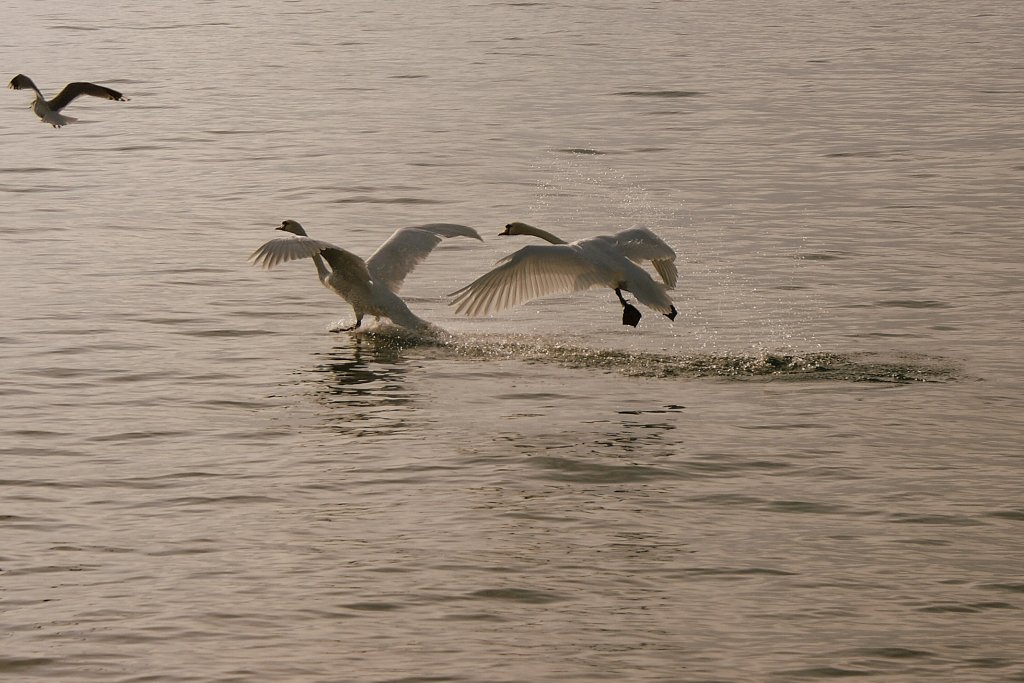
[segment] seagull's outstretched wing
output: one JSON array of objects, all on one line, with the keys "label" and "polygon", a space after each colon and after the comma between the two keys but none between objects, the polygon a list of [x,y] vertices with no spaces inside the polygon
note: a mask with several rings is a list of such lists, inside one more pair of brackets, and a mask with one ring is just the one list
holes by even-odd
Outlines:
[{"label": "seagull's outstretched wing", "polygon": [[498,261],[499,265],[473,282],[450,295],[457,312],[472,316],[484,315],[509,308],[546,295],[579,291],[607,284],[605,275],[582,255],[579,249],[571,245],[529,245]]},{"label": "seagull's outstretched wing", "polygon": [[366,264],[374,281],[385,286],[391,291],[397,293],[408,274],[431,253],[434,248],[445,238],[461,236],[483,240],[473,228],[463,225],[444,223],[434,223],[398,229],[367,259]]},{"label": "seagull's outstretched wing", "polygon": [[119,92],[110,88],[92,83],[86,82],[74,82],[65,86],[56,97],[48,103],[52,110],[58,111],[68,105],[76,98],[81,95],[89,95],[105,99],[120,101],[126,101],[126,98]]},{"label": "seagull's outstretched wing", "polygon": [[39,90],[31,79],[23,74],[17,74],[9,83],[9,88],[17,90],[26,89],[31,89],[39,93]]},{"label": "seagull's outstretched wing", "polygon": [[624,256],[637,263],[641,263],[647,260],[651,261],[667,288],[671,289],[675,287],[679,275],[675,263],[676,255],[673,249],[659,237],[646,228],[638,227],[619,232],[611,236],[617,248]]}]

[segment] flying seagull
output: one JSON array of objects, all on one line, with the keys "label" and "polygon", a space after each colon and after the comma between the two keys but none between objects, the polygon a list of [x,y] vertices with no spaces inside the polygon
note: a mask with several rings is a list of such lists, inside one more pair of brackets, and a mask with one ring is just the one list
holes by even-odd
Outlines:
[{"label": "flying seagull", "polygon": [[34,113],[44,122],[48,123],[57,128],[78,120],[72,117],[63,116],[60,111],[80,95],[89,95],[106,99],[120,101],[128,101],[120,92],[107,87],[87,82],[75,82],[67,84],[56,97],[47,101],[32,80],[23,74],[18,74],[9,82],[9,88],[17,90],[30,88],[37,93],[32,105]]}]

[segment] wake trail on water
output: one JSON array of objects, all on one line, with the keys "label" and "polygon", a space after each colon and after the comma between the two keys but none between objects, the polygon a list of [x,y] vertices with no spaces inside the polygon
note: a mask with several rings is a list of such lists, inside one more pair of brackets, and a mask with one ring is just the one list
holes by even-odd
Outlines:
[{"label": "wake trail on water", "polygon": [[372,350],[393,354],[397,351],[409,351],[418,357],[444,359],[460,358],[470,361],[517,361],[533,363],[552,363],[563,367],[611,372],[632,377],[655,378],[717,378],[733,380],[834,381],[902,384],[923,382],[938,383],[954,381],[960,376],[957,366],[947,359],[914,352],[825,352],[771,351],[670,354],[594,348],[555,342],[546,337],[522,335],[459,335],[434,326],[422,331],[410,330],[384,322],[376,322],[349,333],[354,344],[371,346]]}]

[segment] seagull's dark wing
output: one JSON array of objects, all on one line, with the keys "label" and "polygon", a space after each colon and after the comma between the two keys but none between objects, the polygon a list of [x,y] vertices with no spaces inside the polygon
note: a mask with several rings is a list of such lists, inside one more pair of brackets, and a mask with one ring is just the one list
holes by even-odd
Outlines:
[{"label": "seagull's dark wing", "polygon": [[9,88],[17,90],[24,89],[32,89],[39,92],[33,81],[28,77],[22,74],[18,74],[9,82]]},{"label": "seagull's dark wing", "polygon": [[57,111],[68,105],[76,98],[81,95],[89,95],[111,100],[125,101],[124,96],[119,92],[110,88],[92,83],[86,82],[76,82],[67,84],[56,97],[48,103],[52,110]]}]

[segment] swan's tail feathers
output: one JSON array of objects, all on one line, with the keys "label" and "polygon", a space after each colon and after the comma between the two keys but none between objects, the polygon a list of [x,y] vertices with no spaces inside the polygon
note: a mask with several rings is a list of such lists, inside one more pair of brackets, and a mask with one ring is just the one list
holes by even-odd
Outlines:
[{"label": "swan's tail feathers", "polygon": [[459,236],[477,239],[483,242],[483,239],[476,230],[468,226],[459,224],[443,223],[431,223],[412,227],[417,229],[426,231],[444,238],[458,237]]},{"label": "swan's tail feathers", "polygon": [[629,290],[639,302],[657,312],[665,315],[672,319],[676,312],[674,305],[667,293],[665,286],[652,280],[642,286],[632,285]]},{"label": "swan's tail feathers", "polygon": [[419,331],[428,329],[432,326],[429,322],[420,318],[410,311],[407,306],[390,311],[386,317],[394,324],[407,329]]},{"label": "swan's tail feathers", "polygon": [[651,261],[662,280],[669,289],[675,288],[678,275],[675,263],[676,255],[673,249],[652,231],[643,227],[638,227],[621,231],[610,237],[612,241],[623,255],[636,263]]},{"label": "swan's tail feathers", "polygon": [[663,260],[651,260],[655,269],[668,289],[673,289],[676,285],[678,277],[678,271],[676,266],[674,260],[661,259]]}]

